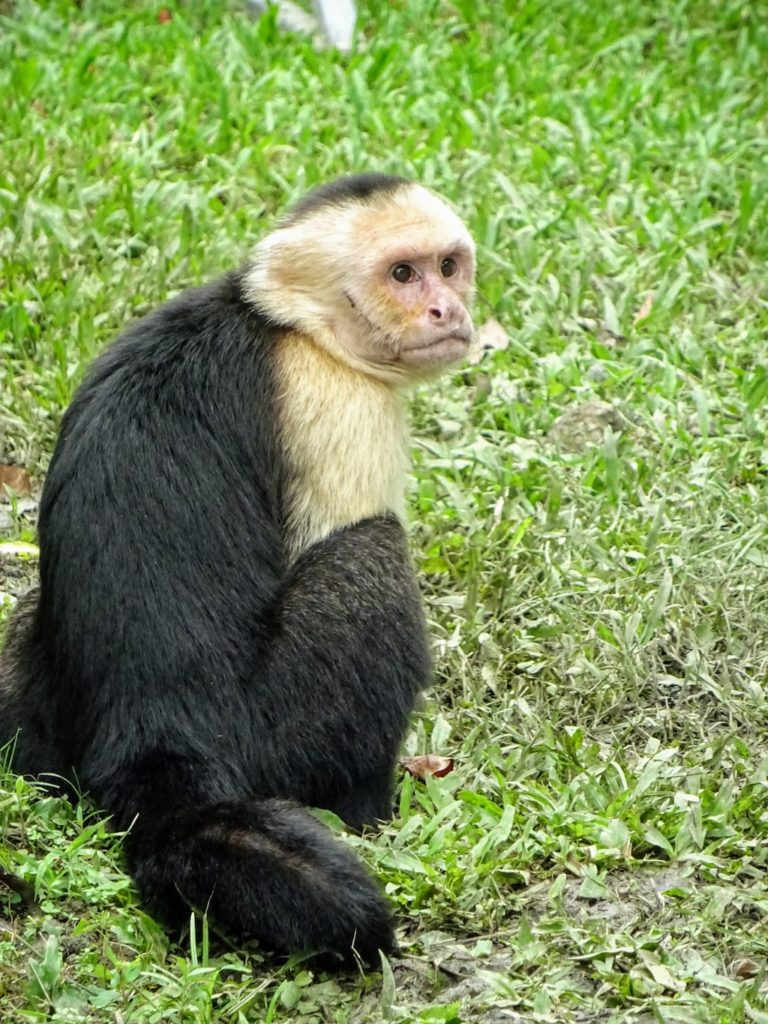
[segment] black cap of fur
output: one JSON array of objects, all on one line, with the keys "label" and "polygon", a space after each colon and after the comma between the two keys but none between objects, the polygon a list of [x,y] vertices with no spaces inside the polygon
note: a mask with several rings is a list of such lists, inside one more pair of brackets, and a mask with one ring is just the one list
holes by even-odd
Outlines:
[{"label": "black cap of fur", "polygon": [[350,201],[365,202],[372,198],[382,195],[390,195],[412,183],[406,178],[378,173],[363,173],[340,178],[319,186],[311,191],[290,210],[283,222],[285,224],[293,223],[322,208],[333,205],[341,205]]}]

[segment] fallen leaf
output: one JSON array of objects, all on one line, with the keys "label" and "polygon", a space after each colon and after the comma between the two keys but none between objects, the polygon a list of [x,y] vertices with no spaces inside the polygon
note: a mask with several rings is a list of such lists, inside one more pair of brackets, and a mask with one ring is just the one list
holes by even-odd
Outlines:
[{"label": "fallen leaf", "polygon": [[632,321],[632,326],[634,326],[649,316],[652,310],[655,294],[654,292],[649,292]]},{"label": "fallen leaf", "polygon": [[7,487],[17,494],[24,495],[30,495],[32,491],[31,481],[27,472],[21,467],[10,465],[0,465],[0,487]]},{"label": "fallen leaf", "polygon": [[422,755],[420,756],[402,758],[400,763],[404,769],[417,779],[424,781],[427,776],[444,777],[454,769],[454,762],[452,758],[434,755]]},{"label": "fallen leaf", "polygon": [[166,23],[172,20],[172,15],[170,11],[166,8],[162,8],[158,13],[157,19],[160,24]]},{"label": "fallen leaf", "polygon": [[686,990],[686,983],[682,980],[676,977],[663,965],[659,963],[649,962],[645,965],[655,982],[660,985],[665,989],[672,992],[681,993]]},{"label": "fallen leaf", "polygon": [[760,973],[761,968],[760,964],[749,958],[741,958],[733,961],[728,967],[727,972],[729,977],[739,979],[747,979],[755,977]]},{"label": "fallen leaf", "polygon": [[478,327],[470,344],[467,356],[469,362],[475,364],[481,361],[487,351],[505,350],[509,345],[509,336],[497,319],[492,318]]}]

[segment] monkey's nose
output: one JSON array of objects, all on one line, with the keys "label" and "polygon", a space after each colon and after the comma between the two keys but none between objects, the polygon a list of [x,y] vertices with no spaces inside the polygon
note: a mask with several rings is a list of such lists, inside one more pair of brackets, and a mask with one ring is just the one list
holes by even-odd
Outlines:
[{"label": "monkey's nose", "polygon": [[427,310],[427,320],[430,325],[438,326],[443,330],[450,330],[464,325],[466,320],[466,312],[461,304],[449,301],[444,303],[428,305]]}]

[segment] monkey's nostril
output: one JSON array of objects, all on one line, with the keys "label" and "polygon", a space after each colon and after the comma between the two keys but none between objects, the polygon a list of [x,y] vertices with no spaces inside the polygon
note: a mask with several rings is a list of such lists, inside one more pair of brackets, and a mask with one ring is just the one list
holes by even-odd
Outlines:
[{"label": "monkey's nostril", "polygon": [[441,320],[443,316],[441,309],[437,307],[429,307],[428,314],[431,319],[437,321]]}]

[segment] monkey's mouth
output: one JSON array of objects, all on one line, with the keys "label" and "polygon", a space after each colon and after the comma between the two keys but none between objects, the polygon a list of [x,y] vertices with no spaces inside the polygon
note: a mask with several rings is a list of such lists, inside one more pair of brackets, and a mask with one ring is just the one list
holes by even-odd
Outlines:
[{"label": "monkey's mouth", "polygon": [[406,347],[403,351],[415,352],[433,348],[447,343],[458,342],[467,347],[471,340],[471,332],[465,329],[451,331],[425,342]]},{"label": "monkey's mouth", "polygon": [[400,350],[400,361],[415,368],[436,369],[461,360],[466,354],[472,335],[468,328],[460,328],[443,333],[426,341],[420,341],[416,344],[402,346]]}]

